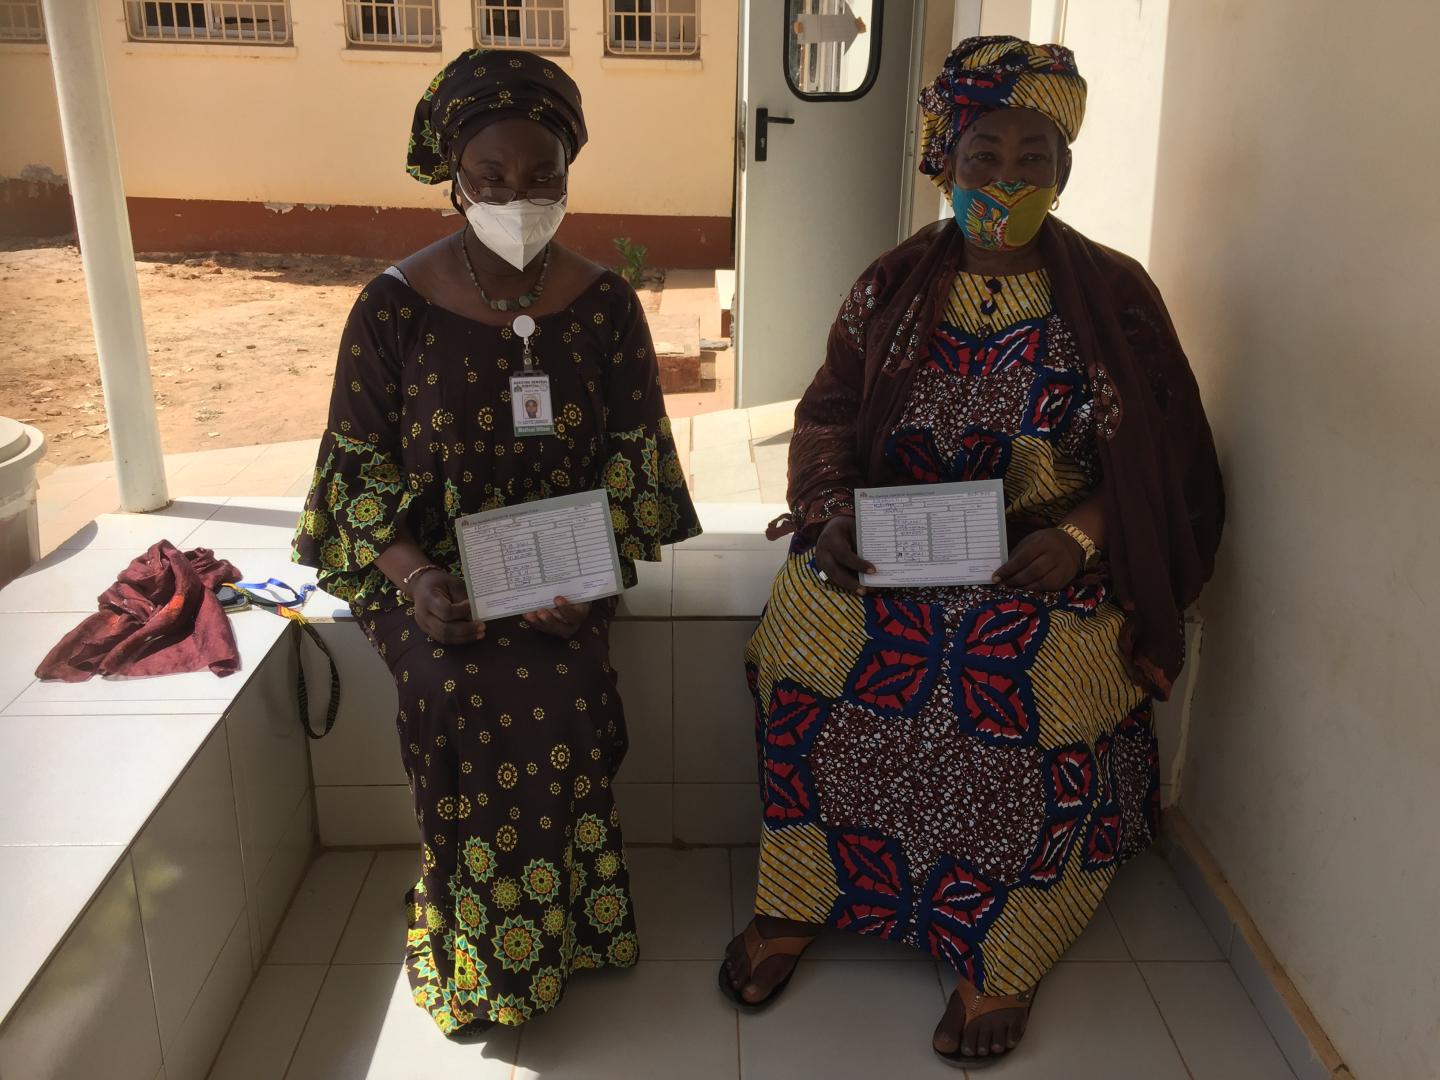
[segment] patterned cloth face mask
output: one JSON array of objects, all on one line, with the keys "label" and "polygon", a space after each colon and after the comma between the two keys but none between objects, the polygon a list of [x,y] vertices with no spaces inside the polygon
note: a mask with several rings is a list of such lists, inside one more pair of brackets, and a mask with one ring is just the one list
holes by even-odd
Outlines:
[{"label": "patterned cloth face mask", "polygon": [[1038,187],[1021,181],[998,181],[979,188],[952,187],[951,202],[956,220],[971,243],[980,248],[999,251],[1013,250],[1025,246],[1037,235],[1057,194],[1057,186]]}]

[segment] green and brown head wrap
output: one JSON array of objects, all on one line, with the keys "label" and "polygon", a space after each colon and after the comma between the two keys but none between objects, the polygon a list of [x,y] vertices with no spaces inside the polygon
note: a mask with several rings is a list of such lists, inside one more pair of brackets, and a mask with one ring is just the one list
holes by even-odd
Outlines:
[{"label": "green and brown head wrap", "polygon": [[488,124],[512,118],[527,118],[543,125],[558,137],[565,149],[567,163],[572,162],[587,140],[579,87],[562,69],[545,57],[524,51],[475,49],[463,53],[437,74],[416,106],[407,155],[407,172],[422,183],[435,184],[451,180],[451,160],[469,137]]}]

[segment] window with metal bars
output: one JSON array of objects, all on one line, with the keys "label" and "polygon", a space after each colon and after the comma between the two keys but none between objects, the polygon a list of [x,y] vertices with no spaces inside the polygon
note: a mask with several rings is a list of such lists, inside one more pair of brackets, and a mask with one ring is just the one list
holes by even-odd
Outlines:
[{"label": "window with metal bars", "polygon": [[441,47],[437,0],[344,0],[347,42],[352,46],[366,48],[397,48],[437,50]]},{"label": "window with metal bars", "polygon": [[288,45],[291,41],[289,0],[125,0],[128,35],[132,41],[196,42],[230,44]]},{"label": "window with metal bars", "polygon": [[568,51],[568,21],[567,0],[475,0],[474,21],[477,46],[497,48],[521,48],[542,52],[556,53]]},{"label": "window with metal bars", "polygon": [[46,40],[40,0],[0,0],[0,42],[40,43]]},{"label": "window with metal bars", "polygon": [[689,57],[699,55],[699,0],[606,0],[606,51],[612,55],[625,56]]}]

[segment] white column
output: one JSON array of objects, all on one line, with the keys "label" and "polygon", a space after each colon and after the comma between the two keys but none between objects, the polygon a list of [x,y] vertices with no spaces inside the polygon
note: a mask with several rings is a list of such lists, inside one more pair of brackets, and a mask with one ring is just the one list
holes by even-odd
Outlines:
[{"label": "white column", "polygon": [[93,0],[42,0],[65,145],[69,188],[74,208],[96,344],[122,509],[140,512],[163,508],[169,502],[148,360],[131,237],[106,80],[98,4]]},{"label": "white column", "polygon": [[1064,44],[1065,33],[1068,16],[1068,0],[1032,0],[1029,40],[1037,44],[1055,43]]},{"label": "white column", "polygon": [[952,48],[964,39],[980,35],[982,31],[982,12],[983,0],[954,0],[952,28]]}]

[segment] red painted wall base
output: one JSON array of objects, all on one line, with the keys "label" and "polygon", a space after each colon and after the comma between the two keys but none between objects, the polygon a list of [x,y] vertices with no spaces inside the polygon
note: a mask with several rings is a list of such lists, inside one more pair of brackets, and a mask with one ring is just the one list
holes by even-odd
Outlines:
[{"label": "red painted wall base", "polygon": [[[333,254],[396,260],[460,226],[459,218],[428,209],[339,206],[309,209],[301,205],[280,212],[252,202],[131,197],[127,200],[134,247],[139,252],[248,252]],[[566,216],[559,233],[560,241],[594,260],[613,266],[620,260],[613,241],[621,236],[647,248],[646,265],[669,269],[727,268],[733,265],[733,221],[725,217],[593,214],[579,213]],[[51,237],[74,231],[68,192],[60,186],[0,179],[0,237]]]}]

